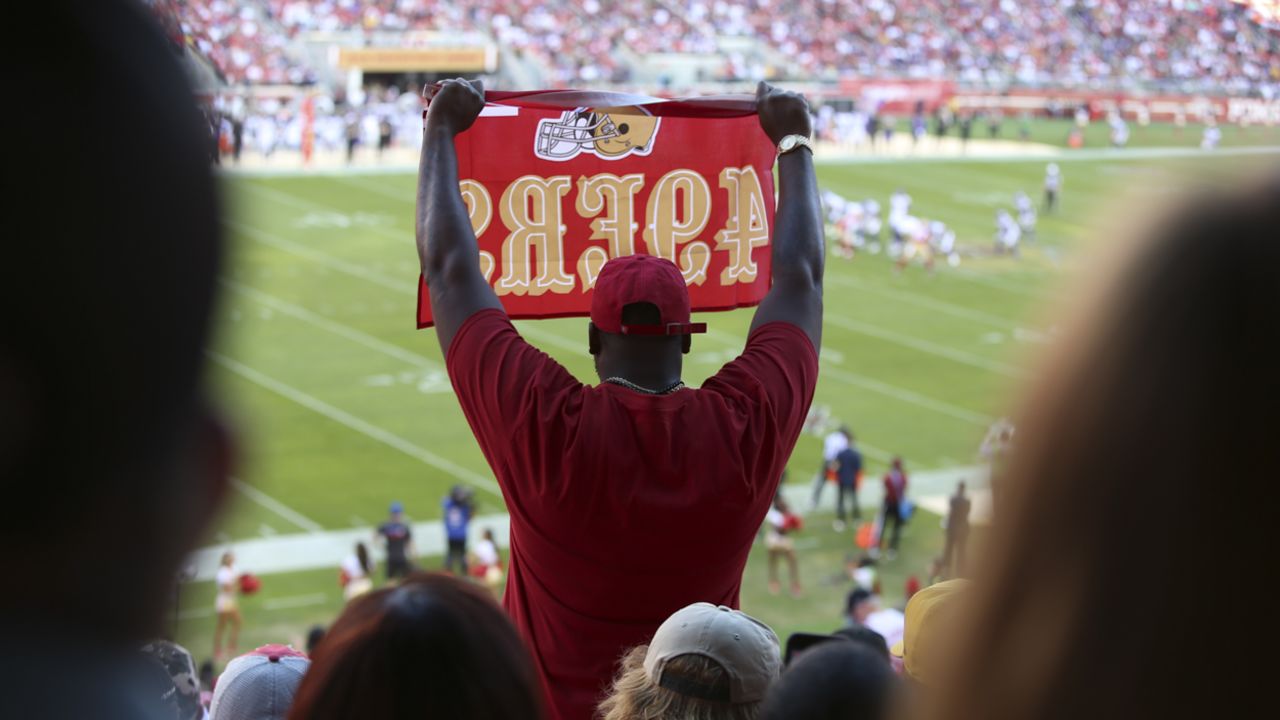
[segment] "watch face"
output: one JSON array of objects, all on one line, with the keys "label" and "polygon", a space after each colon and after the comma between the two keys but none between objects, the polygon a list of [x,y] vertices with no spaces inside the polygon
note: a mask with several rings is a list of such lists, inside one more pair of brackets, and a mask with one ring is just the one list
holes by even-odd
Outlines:
[{"label": "watch face", "polygon": [[798,142],[796,136],[788,136],[781,141],[780,149],[785,152],[794,148]]}]

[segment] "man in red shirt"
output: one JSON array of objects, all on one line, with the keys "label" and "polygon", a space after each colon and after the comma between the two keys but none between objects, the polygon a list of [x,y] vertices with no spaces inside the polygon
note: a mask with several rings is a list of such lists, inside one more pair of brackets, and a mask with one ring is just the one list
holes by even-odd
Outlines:
[{"label": "man in red shirt", "polygon": [[696,601],[737,607],[743,567],[811,403],[817,376],[822,309],[823,240],[820,207],[811,153],[806,144],[812,124],[804,98],[760,84],[757,105],[762,128],[783,150],[778,159],[781,195],[775,218],[772,288],[758,307],[743,354],[696,390],[681,383],[682,358],[701,326],[691,323],[688,290],[677,268],[668,261],[644,255],[613,259],[602,269],[593,294],[588,342],[601,383],[588,387],[519,336],[480,270],[477,243],[459,190],[454,137],[471,126],[484,104],[481,84],[459,80],[442,83],[429,107],[420,166],[417,241],[440,341],[459,402],[502,488],[511,517],[510,569],[504,604],[534,652],[555,718],[589,720],[625,650],[648,639],[671,613]]}]

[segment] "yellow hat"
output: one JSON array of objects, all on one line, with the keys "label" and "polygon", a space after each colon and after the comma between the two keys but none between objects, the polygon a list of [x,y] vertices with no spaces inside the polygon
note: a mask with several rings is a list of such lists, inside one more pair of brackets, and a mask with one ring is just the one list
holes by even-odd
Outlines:
[{"label": "yellow hat", "polygon": [[902,659],[906,673],[916,681],[927,684],[925,671],[940,635],[946,631],[957,606],[957,600],[970,586],[969,580],[957,579],[938,583],[921,590],[912,597],[905,608],[904,632],[903,639],[890,648],[891,654]]}]

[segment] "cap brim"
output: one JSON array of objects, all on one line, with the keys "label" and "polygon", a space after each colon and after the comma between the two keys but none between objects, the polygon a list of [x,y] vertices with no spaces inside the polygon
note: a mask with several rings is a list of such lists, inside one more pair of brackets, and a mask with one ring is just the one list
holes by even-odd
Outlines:
[{"label": "cap brim", "polygon": [[902,658],[904,657],[904,641],[900,640],[892,645],[889,650],[890,654],[895,657]]}]

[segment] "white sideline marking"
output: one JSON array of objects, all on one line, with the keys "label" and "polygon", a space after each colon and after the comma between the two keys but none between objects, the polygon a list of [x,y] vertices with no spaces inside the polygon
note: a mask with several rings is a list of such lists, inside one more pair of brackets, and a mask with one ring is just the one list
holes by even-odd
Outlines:
[{"label": "white sideline marking", "polygon": [[1249,147],[1230,147],[1207,151],[1196,148],[1166,147],[1080,150],[1065,150],[1056,154],[1018,155],[1000,155],[918,156],[816,157],[815,164],[823,165],[866,164],[973,163],[1021,163],[1026,162],[1045,163],[1050,161],[1059,163],[1078,161],[1115,161],[1193,157],[1210,158],[1249,155],[1266,155],[1280,153],[1280,146],[1253,146]]},{"label": "white sideline marking", "polygon": [[327,594],[321,592],[305,595],[265,600],[262,605],[263,608],[270,611],[303,607],[322,604],[328,599]]},{"label": "white sideline marking", "polygon": [[1026,374],[1022,370],[1016,367],[928,341],[904,335],[869,324],[834,315],[826,314],[824,321],[853,332],[875,337],[923,352],[1010,377],[1019,378]]},{"label": "white sideline marking", "polygon": [[320,532],[324,529],[320,524],[314,521],[267,494],[238,478],[232,478],[231,482],[233,486],[251,500],[273,512],[297,526],[309,532]]},{"label": "white sideline marking", "polygon": [[259,532],[263,537],[270,538],[279,534],[274,528],[262,522],[259,527]]},{"label": "white sideline marking", "polygon": [[827,278],[835,283],[933,310],[947,315],[982,323],[1006,330],[1018,325],[1016,321],[966,307],[940,301],[915,294],[867,284],[855,279],[836,275]]},{"label": "white sideline marking", "polygon": [[271,308],[369,348],[423,369],[440,370],[440,365],[427,357],[382,340],[343,323],[329,319],[297,305],[229,279],[223,278],[220,282],[229,288]]},{"label": "white sideline marking", "polygon": [[458,465],[382,428],[333,406],[317,398],[266,375],[248,366],[220,354],[210,351],[208,356],[220,365],[243,378],[345,426],[402,452],[462,481],[481,487],[496,496],[501,497],[500,490],[494,481]]}]

